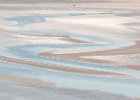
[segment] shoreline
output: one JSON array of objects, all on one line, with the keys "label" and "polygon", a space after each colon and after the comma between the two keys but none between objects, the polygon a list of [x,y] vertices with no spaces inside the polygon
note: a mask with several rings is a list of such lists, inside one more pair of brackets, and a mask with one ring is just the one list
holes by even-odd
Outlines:
[{"label": "shoreline", "polygon": [[0,0],[0,50],[1,51],[0,58],[0,92],[0,98],[8,100],[11,96],[17,99],[39,100],[42,98],[50,98],[47,100],[67,100],[91,100],[97,98],[96,100],[140,100],[139,92],[140,92],[140,65],[139,61],[140,55],[140,33],[139,35],[140,27],[140,0],[119,0],[112,1],[108,0],[96,2],[79,2],[32,2],[33,0],[30,3],[26,0],[27,3],[17,2],[19,0],[15,0],[11,3],[7,0]]},{"label": "shoreline", "polygon": [[[120,1],[118,2],[89,2],[91,3],[83,2],[68,2],[70,3],[66,2],[51,2],[35,3],[14,3],[14,2],[9,4],[7,3],[1,3],[0,6],[5,6],[3,5],[11,7],[13,6],[13,8],[15,4],[17,8],[19,6],[22,7],[38,7],[36,6],[40,7],[38,6],[42,7],[46,7],[57,8],[57,7],[64,8],[62,7],[74,9],[78,8],[83,9],[81,8],[85,9],[139,9],[140,7],[140,1]],[[119,5],[119,8],[118,7]]]}]

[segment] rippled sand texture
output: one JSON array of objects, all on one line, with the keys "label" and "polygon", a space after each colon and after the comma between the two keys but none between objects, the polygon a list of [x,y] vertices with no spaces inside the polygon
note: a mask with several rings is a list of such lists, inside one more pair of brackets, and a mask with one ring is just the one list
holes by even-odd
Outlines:
[{"label": "rippled sand texture", "polygon": [[60,3],[50,2],[28,4],[16,3],[15,4],[3,3],[0,4],[0,100],[72,100],[139,100],[140,96],[140,1],[136,0],[134,1],[117,2],[90,2],[89,4],[85,2],[69,3],[64,2]]}]

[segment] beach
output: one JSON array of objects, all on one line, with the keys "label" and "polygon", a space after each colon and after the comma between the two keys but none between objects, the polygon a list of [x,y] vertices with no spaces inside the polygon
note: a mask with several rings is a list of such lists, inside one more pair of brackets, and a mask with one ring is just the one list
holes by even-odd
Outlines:
[{"label": "beach", "polygon": [[64,99],[73,100],[140,100],[140,32],[140,1],[138,0],[97,0],[75,0],[71,1],[63,0],[58,1],[32,0],[16,0],[12,1],[8,0],[0,0],[0,100],[24,100],[66,100]]}]

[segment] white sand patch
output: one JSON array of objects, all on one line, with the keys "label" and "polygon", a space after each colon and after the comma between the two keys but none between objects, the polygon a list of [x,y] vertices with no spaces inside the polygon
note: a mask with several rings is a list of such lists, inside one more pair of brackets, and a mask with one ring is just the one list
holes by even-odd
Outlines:
[{"label": "white sand patch", "polygon": [[119,63],[133,65],[140,66],[140,54],[129,54],[127,55],[122,55],[108,56],[85,56],[82,58],[94,59],[105,60]]},{"label": "white sand patch", "polygon": [[[100,29],[101,31],[103,27],[104,30],[104,28],[108,30],[109,29],[118,29],[123,31],[124,29],[125,31],[128,30],[127,28],[120,24],[130,21],[134,19],[132,19],[119,17],[110,16],[112,17],[106,16],[102,17],[104,16],[81,16],[79,17],[66,17],[50,18],[45,18],[46,22],[40,23],[32,23],[24,26],[27,28],[37,28],[37,27],[41,29],[50,28],[52,28],[51,25],[55,25],[55,29],[56,28],[59,26],[60,29],[61,25],[65,25],[62,27],[65,29],[67,27],[71,28],[71,26],[78,27],[78,26],[81,27],[88,27],[92,29],[92,33],[95,29],[96,27],[100,27]],[[94,27],[94,30],[93,29]]]},{"label": "white sand patch", "polygon": [[118,22],[119,21],[116,21],[110,18],[58,18],[56,19],[52,19],[55,21],[63,23],[71,24],[75,24],[80,25],[78,24],[82,25],[81,24],[83,25],[88,25],[93,26],[97,25],[95,26],[108,27],[116,27]]},{"label": "white sand patch", "polygon": [[15,34],[3,32],[0,32],[0,46],[5,46],[20,45],[24,45],[28,44],[26,45],[31,44],[72,44],[72,42],[64,40],[60,40],[63,38],[59,37],[46,37],[32,36],[19,35],[17,34],[18,35]]},{"label": "white sand patch", "polygon": [[18,38],[24,38],[23,42],[22,40],[23,43],[32,44],[69,44],[73,42],[69,42],[67,41],[61,40],[61,37],[46,37],[32,36],[18,35],[13,35],[16,36]]},{"label": "white sand patch", "polygon": [[[123,29],[127,29],[121,24],[129,22],[133,22],[135,20],[132,18],[118,17],[111,15],[110,16],[104,15],[105,16],[99,15],[94,16],[96,15],[90,16],[89,14],[87,17],[87,15],[85,16],[70,17],[60,18],[53,18],[48,20],[55,21],[61,23],[77,25],[93,26],[99,27],[98,26],[102,28],[102,27],[107,28],[112,28]],[[46,20],[47,21],[48,21],[47,17]]]}]

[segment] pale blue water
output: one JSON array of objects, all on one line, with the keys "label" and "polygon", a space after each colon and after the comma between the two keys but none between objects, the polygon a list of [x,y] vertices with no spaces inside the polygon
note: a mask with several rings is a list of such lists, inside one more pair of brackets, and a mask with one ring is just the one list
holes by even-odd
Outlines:
[{"label": "pale blue water", "polygon": [[[0,62],[0,74],[3,75],[7,75],[19,77],[30,78],[34,79],[38,79],[55,83],[57,87],[73,88],[82,89],[99,90],[107,92],[117,93],[119,94],[123,94],[129,96],[135,97],[136,95],[137,97],[139,96],[140,88],[139,83],[140,85],[140,80],[138,79],[132,79],[114,78],[109,78],[92,76],[76,74],[62,72],[60,71],[56,71],[40,68],[28,66],[21,65],[9,63],[4,62]],[[131,92],[132,91],[134,92]]]},{"label": "pale blue water", "polygon": [[[0,55],[13,58],[20,59],[28,61],[32,61],[45,64],[50,64],[50,66],[56,65],[65,67],[69,67],[82,68],[95,70],[114,73],[130,75],[136,78],[133,79],[129,78],[115,78],[101,77],[93,75],[94,76],[83,74],[74,73],[59,71],[52,70],[45,68],[39,68],[34,66],[28,66],[16,64],[0,61],[0,75],[6,75],[20,77],[35,79],[37,79],[47,81],[54,83],[56,87],[78,89],[97,90],[121,94],[132,97],[139,97],[140,89],[140,71],[131,69],[123,68],[120,66],[115,66],[102,64],[92,63],[81,61],[62,59],[58,58],[46,57],[42,57],[38,55],[37,54],[41,52],[48,51],[58,51],[60,48],[63,52],[63,49],[72,49],[71,53],[72,52],[77,52],[106,50],[111,49],[119,48],[134,45],[134,42],[130,41],[123,41],[118,39],[114,39],[96,36],[94,35],[85,35],[77,33],[74,33],[63,30],[30,30],[24,30],[20,29],[22,30],[12,31],[11,30],[8,32],[13,32],[17,34],[22,34],[39,35],[50,34],[48,35],[67,36],[72,37],[72,38],[89,42],[92,42],[89,44],[37,44],[10,46],[0,46]],[[32,23],[40,23],[46,21],[45,18],[64,17],[76,16],[80,16],[85,15],[82,13],[70,13],[66,14],[58,14],[42,15],[34,14],[30,16],[21,16],[17,17],[5,18],[5,20],[8,20],[17,22],[17,25],[13,25],[16,26],[23,26]],[[103,44],[94,44],[95,41],[101,43],[99,42],[103,42]],[[69,51],[65,52],[69,54]],[[19,41],[20,43],[20,38]]]}]

